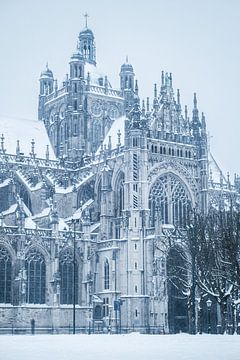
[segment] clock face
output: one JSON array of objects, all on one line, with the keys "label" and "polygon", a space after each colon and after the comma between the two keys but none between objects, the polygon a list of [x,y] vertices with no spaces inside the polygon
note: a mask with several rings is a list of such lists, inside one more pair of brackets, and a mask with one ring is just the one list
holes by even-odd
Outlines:
[{"label": "clock face", "polygon": [[92,114],[97,117],[101,116],[103,110],[102,105],[100,101],[97,101],[93,103],[91,109]]},{"label": "clock face", "polygon": [[61,105],[59,112],[59,116],[61,120],[62,119],[65,117],[65,105],[63,105],[65,104]]},{"label": "clock face", "polygon": [[111,105],[109,108],[109,109],[108,113],[110,118],[113,120],[117,118],[118,116],[119,118],[119,110],[117,106],[115,105]]}]

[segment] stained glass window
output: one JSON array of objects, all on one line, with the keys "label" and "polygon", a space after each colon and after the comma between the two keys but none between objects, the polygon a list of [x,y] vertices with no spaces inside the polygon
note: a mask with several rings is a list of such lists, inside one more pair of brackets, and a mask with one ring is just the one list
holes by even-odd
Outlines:
[{"label": "stained glass window", "polygon": [[46,266],[44,257],[41,252],[36,249],[31,249],[26,255],[25,266],[27,277],[26,295],[27,295],[26,299],[27,303],[34,304],[41,304],[45,303],[46,281]]},{"label": "stained glass window", "polygon": [[11,303],[11,296],[12,290],[11,292],[12,278],[12,263],[11,258],[9,253],[5,248],[1,247],[0,248],[0,303]]}]

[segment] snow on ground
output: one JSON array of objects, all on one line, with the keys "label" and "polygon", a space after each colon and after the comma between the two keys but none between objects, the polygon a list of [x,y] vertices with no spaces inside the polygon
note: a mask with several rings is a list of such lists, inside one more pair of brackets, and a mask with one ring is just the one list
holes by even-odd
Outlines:
[{"label": "snow on ground", "polygon": [[21,335],[2,335],[0,338],[0,359],[3,360],[72,360],[105,360],[109,359],[114,360],[167,360],[240,360],[240,336],[234,335],[201,335],[193,336],[184,334],[180,335],[142,335],[134,333],[127,335],[37,335],[33,336]]}]

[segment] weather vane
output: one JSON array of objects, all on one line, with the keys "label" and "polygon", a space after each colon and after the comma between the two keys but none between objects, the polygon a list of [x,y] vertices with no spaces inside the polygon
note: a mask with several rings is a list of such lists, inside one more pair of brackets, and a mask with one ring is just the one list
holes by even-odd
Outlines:
[{"label": "weather vane", "polygon": [[89,17],[88,13],[87,12],[84,14],[85,20],[85,26],[87,29],[88,25],[87,18]]}]

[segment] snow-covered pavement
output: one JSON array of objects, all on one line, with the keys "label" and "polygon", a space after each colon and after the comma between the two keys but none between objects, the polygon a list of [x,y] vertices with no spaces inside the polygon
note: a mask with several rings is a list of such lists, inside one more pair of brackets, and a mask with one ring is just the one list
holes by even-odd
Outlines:
[{"label": "snow-covered pavement", "polygon": [[184,334],[178,335],[142,335],[133,333],[128,335],[56,335],[14,336],[6,335],[0,336],[0,359],[3,360],[107,360],[176,360],[240,360],[240,336],[202,335],[192,336]]}]

